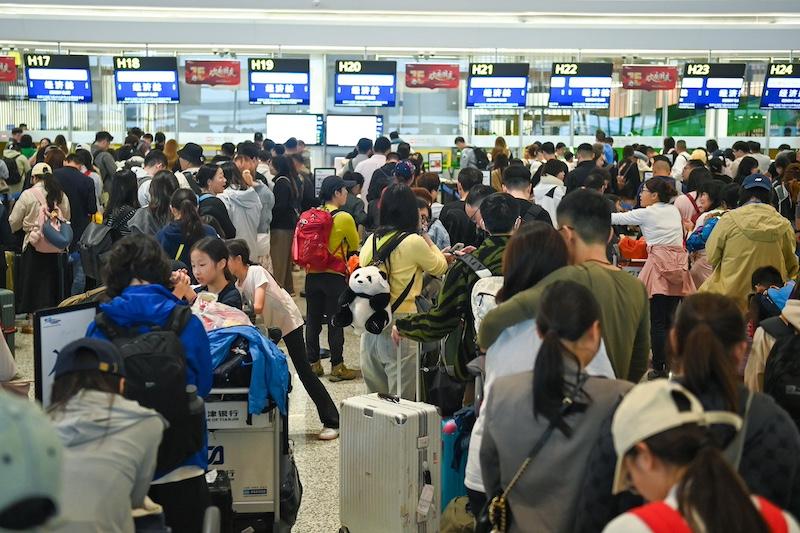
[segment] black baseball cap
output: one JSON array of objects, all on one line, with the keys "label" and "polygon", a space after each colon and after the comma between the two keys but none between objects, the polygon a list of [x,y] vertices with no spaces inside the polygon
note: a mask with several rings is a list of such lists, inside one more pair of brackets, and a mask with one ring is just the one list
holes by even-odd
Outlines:
[{"label": "black baseball cap", "polygon": [[116,346],[108,341],[92,338],[81,338],[66,345],[58,352],[56,361],[52,373],[56,379],[67,374],[82,371],[98,371],[123,376],[125,375],[122,355]]},{"label": "black baseball cap", "polygon": [[345,188],[349,189],[356,185],[356,182],[343,180],[340,176],[332,175],[325,178],[321,184],[319,196],[323,199],[330,199],[334,197],[335,192]]},{"label": "black baseball cap", "polygon": [[193,163],[201,163],[204,161],[203,148],[199,145],[195,143],[190,143],[185,144],[177,153],[179,157]]}]

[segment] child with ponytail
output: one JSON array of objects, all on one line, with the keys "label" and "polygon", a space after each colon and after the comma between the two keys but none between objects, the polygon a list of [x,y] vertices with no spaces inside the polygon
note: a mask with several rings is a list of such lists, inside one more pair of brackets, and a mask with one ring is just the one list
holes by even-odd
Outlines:
[{"label": "child with ponytail", "polygon": [[705,411],[700,401],[680,384],[663,379],[636,386],[622,401],[613,418],[612,430],[617,459],[613,488],[614,494],[627,490],[631,485],[650,503],[619,516],[604,529],[604,533],[798,533],[800,529],[792,516],[762,497],[751,497],[746,485],[729,463],[706,428],[713,424],[727,424],[740,431],[743,422],[736,414],[723,411]]},{"label": "child with ponytail", "polygon": [[217,295],[217,302],[242,310],[242,297],[235,285],[236,279],[228,268],[228,259],[229,255],[227,247],[223,240],[215,237],[205,237],[194,245],[191,252],[191,264],[192,270],[200,286],[193,289],[187,285],[179,285],[182,290],[180,296],[192,305],[198,294],[204,292],[209,292]]},{"label": "child with ponytail", "polygon": [[307,357],[303,332],[304,320],[295,302],[267,270],[251,261],[250,250],[246,242],[240,239],[226,241],[229,256],[227,266],[237,280],[236,287],[241,293],[243,301],[249,304],[252,311],[263,318],[264,328],[277,328],[281,330],[286,348],[303,385],[316,405],[323,427],[319,436],[320,440],[333,440],[339,436],[339,413],[328,392],[313,371]]},{"label": "child with ponytail", "polygon": [[586,469],[587,459],[598,436],[603,422],[611,413],[631,384],[623,381],[590,376],[585,370],[599,350],[601,339],[599,304],[587,287],[571,281],[557,281],[545,289],[536,318],[536,324],[542,342],[532,371],[497,378],[490,384],[480,416],[486,418],[480,454],[482,475],[487,498],[508,509],[493,514],[500,515],[494,524],[499,530],[514,532],[529,531],[534,523],[536,531],[549,532],[572,531],[576,517],[575,508]]},{"label": "child with ponytail", "polygon": [[197,282],[191,270],[190,252],[195,243],[205,237],[216,237],[217,233],[212,227],[203,223],[199,215],[197,197],[190,189],[179,189],[172,194],[170,201],[170,210],[172,214],[173,221],[160,230],[156,235],[156,239],[165,251],[169,258],[182,263],[187,266],[189,274],[193,283]]}]

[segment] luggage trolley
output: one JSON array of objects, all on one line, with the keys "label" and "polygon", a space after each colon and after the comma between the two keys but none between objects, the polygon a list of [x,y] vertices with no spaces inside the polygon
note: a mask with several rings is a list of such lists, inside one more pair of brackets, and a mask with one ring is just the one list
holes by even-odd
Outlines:
[{"label": "luggage trolley", "polygon": [[272,406],[267,413],[256,415],[248,415],[248,388],[214,388],[206,401],[206,409],[208,436],[208,458],[209,468],[225,471],[230,479],[234,514],[240,515],[273,513],[276,530],[280,517],[280,469],[282,448],[281,443],[281,417],[277,406]]}]

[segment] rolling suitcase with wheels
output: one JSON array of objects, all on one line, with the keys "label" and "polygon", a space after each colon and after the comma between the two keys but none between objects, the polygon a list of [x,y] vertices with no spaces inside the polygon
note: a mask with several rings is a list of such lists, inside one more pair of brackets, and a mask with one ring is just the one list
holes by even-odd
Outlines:
[{"label": "rolling suitcase with wheels", "polygon": [[15,338],[16,326],[15,303],[15,294],[10,290],[4,289],[0,289],[0,327],[11,352],[13,355],[15,352]]},{"label": "rolling suitcase with wheels", "polygon": [[[342,404],[341,412],[340,477],[340,506],[341,532],[358,533],[374,532],[391,533],[400,532],[435,533],[439,531],[441,479],[441,417],[433,405],[409,401],[392,395],[368,394],[347,399]],[[417,366],[417,396],[419,396],[419,366]],[[398,376],[397,391],[402,390]]]}]

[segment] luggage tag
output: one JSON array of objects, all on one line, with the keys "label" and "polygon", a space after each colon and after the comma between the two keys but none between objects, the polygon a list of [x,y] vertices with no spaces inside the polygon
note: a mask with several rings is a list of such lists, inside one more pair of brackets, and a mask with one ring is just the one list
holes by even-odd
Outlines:
[{"label": "luggage tag", "polygon": [[434,489],[432,485],[428,483],[424,485],[422,490],[420,496],[417,508],[417,513],[424,518],[427,518],[431,508],[433,500],[434,494]]}]

